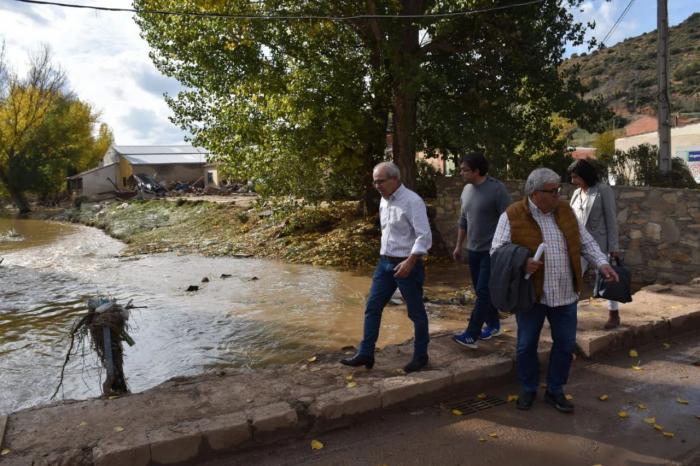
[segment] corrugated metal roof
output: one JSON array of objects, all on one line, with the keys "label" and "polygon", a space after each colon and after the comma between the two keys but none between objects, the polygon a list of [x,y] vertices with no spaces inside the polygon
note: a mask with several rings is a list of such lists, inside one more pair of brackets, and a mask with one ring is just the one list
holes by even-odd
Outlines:
[{"label": "corrugated metal roof", "polygon": [[181,164],[203,164],[207,162],[206,156],[210,153],[204,149],[195,147],[188,145],[158,146],[130,146],[116,145],[112,147],[118,154],[126,159],[133,165]]}]

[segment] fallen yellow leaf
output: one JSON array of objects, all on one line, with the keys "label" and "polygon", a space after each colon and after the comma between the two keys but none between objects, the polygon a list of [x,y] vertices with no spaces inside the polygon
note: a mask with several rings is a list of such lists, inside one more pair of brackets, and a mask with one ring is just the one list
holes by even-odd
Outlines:
[{"label": "fallen yellow leaf", "polygon": [[482,400],[487,398],[487,395],[484,393],[479,393],[476,397],[477,399]]},{"label": "fallen yellow leaf", "polygon": [[319,450],[323,448],[324,448],[324,444],[318,440],[315,440],[315,439],[311,441],[311,446],[312,450]]},{"label": "fallen yellow leaf", "polygon": [[601,395],[597,398],[601,401],[605,401],[609,399],[607,398],[609,398],[607,394],[602,394],[604,395]]},{"label": "fallen yellow leaf", "polygon": [[306,360],[310,363],[312,363],[316,361],[318,357],[314,356],[309,358]]},{"label": "fallen yellow leaf", "polygon": [[348,374],[350,375],[346,375],[345,379],[349,382],[353,380],[354,378],[353,374]]},{"label": "fallen yellow leaf", "polygon": [[647,408],[646,404],[640,403],[636,405],[637,409],[642,410],[646,410]]},{"label": "fallen yellow leaf", "polygon": [[662,343],[663,348],[666,349],[668,349],[672,346],[668,343]]},{"label": "fallen yellow leaf", "polygon": [[124,431],[124,428],[120,426],[116,426],[115,428],[114,426],[114,431],[116,432],[120,432]]},{"label": "fallen yellow leaf", "polygon": [[656,418],[654,417],[646,417],[645,419],[644,417],[644,422],[651,425],[655,425],[656,423]]},{"label": "fallen yellow leaf", "polygon": [[626,411],[622,410],[618,412],[618,416],[621,418],[628,418],[629,416],[629,415]]},{"label": "fallen yellow leaf", "polygon": [[456,416],[460,416],[463,415],[463,412],[458,409],[453,409],[452,412],[452,414]]},{"label": "fallen yellow leaf", "polygon": [[79,427],[83,427],[89,424],[85,421],[81,421],[79,424]]},{"label": "fallen yellow leaf", "polygon": [[641,366],[635,365],[631,367],[632,369],[636,371],[640,371],[644,370]]},{"label": "fallen yellow leaf", "polygon": [[486,438],[482,437],[480,437],[479,440],[479,442],[486,442]]},{"label": "fallen yellow leaf", "polygon": [[574,399],[574,397],[573,396],[569,394],[565,394],[565,398],[570,401]]},{"label": "fallen yellow leaf", "polygon": [[357,387],[357,382],[352,381],[348,383],[347,383],[346,387],[349,388],[353,388]]},{"label": "fallen yellow leaf", "polygon": [[663,432],[663,436],[668,438],[672,438],[676,435],[672,432]]},{"label": "fallen yellow leaf", "polygon": [[658,431],[662,431],[663,430],[663,426],[656,424],[653,425],[654,429]]},{"label": "fallen yellow leaf", "polygon": [[118,398],[118,396],[114,395],[108,397],[109,400],[113,400]]},{"label": "fallen yellow leaf", "polygon": [[4,456],[8,455],[11,451],[10,449],[4,449],[0,451],[0,456]]},{"label": "fallen yellow leaf", "polygon": [[492,433],[487,434],[490,436],[488,437],[497,438],[498,438],[498,434],[494,432]]},{"label": "fallen yellow leaf", "polygon": [[629,353],[629,357],[633,358],[637,358],[639,355],[636,349],[630,349]]},{"label": "fallen yellow leaf", "polygon": [[507,400],[509,402],[513,402],[518,401],[519,397],[519,395],[508,395]]},{"label": "fallen yellow leaf", "polygon": [[689,404],[688,400],[682,399],[679,397],[676,399],[677,403],[686,405]]}]

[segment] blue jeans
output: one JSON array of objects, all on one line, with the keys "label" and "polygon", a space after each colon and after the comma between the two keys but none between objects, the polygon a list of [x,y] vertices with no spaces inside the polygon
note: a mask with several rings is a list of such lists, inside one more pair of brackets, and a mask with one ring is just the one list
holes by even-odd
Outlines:
[{"label": "blue jeans", "polygon": [[396,264],[382,257],[375,270],[369,295],[366,304],[364,322],[364,334],[358,353],[364,355],[373,356],[376,342],[378,338],[383,310],[398,286],[406,303],[408,311],[408,316],[414,324],[414,358],[426,356],[429,339],[428,319],[423,300],[423,285],[425,275],[423,261],[418,261],[408,276],[404,278],[394,278]]},{"label": "blue jeans", "polygon": [[473,285],[476,295],[475,307],[472,311],[468,326],[465,333],[469,334],[474,340],[479,339],[482,327],[484,323],[494,328],[500,328],[500,323],[497,309],[492,304],[489,290],[490,270],[490,256],[489,251],[474,251],[468,250],[468,259]]},{"label": "blue jeans", "polygon": [[553,343],[551,350],[547,378],[547,390],[553,394],[563,393],[563,387],[567,381],[576,342],[577,310],[577,302],[562,306],[550,307],[538,303],[528,310],[516,312],[517,330],[516,361],[518,378],[524,391],[533,392],[537,391],[539,384],[539,364],[537,350],[539,339],[545,316],[550,324]]}]

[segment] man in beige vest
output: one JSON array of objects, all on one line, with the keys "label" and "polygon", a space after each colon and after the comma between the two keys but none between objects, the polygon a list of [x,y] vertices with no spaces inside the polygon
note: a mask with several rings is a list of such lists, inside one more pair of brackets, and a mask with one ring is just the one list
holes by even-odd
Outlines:
[{"label": "man in beige vest", "polygon": [[537,348],[544,319],[549,320],[553,342],[550,354],[545,401],[561,412],[572,413],[575,406],[565,397],[563,388],[567,381],[575,345],[577,318],[577,303],[582,282],[581,263],[582,256],[591,264],[595,265],[608,280],[617,281],[618,277],[597,244],[585,227],[579,223],[568,203],[559,199],[561,181],[559,175],[547,168],[540,168],[533,171],[526,181],[524,199],[514,202],[500,217],[492,243],[491,254],[504,244],[511,243],[527,247],[533,256],[540,244],[544,243],[544,256],[539,260],[529,257],[522,273],[531,274],[536,296],[536,301],[533,308],[516,310],[517,331],[516,360],[518,378],[522,386],[522,391],[517,404],[518,409],[528,410],[534,401],[539,383],[539,366]]}]

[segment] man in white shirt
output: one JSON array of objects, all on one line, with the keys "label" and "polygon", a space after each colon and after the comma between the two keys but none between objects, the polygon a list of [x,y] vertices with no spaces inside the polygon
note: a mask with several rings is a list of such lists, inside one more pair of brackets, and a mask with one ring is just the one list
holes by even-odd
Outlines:
[{"label": "man in white shirt", "polygon": [[422,259],[432,245],[432,237],[425,204],[417,194],[401,184],[399,168],[393,162],[382,162],[373,169],[373,184],[381,195],[380,207],[381,237],[380,260],[375,270],[370,291],[365,308],[364,335],[358,351],[354,357],[340,360],[342,364],[355,367],[364,365],[368,369],[373,368],[375,347],[379,333],[383,309],[398,287],[406,303],[409,317],[414,323],[414,352],[412,360],[403,368],[405,372],[413,372],[421,369],[427,364],[429,335],[427,314],[423,302],[423,286],[425,274]]},{"label": "man in white shirt", "polygon": [[529,409],[534,401],[539,383],[539,366],[537,350],[540,334],[545,318],[549,321],[553,343],[550,354],[545,401],[561,412],[572,413],[575,407],[565,396],[563,388],[567,381],[575,345],[577,318],[577,303],[582,281],[581,256],[596,266],[607,279],[617,281],[619,277],[608,263],[597,243],[578,220],[567,202],[559,199],[560,177],[552,169],[540,168],[533,171],[526,180],[524,200],[513,203],[500,217],[492,243],[491,254],[504,244],[511,243],[520,245],[529,249],[532,256],[540,244],[544,243],[544,260],[527,259],[524,272],[531,274],[537,301],[531,309],[516,310],[517,331],[516,358],[517,373],[522,389],[516,407],[525,410]]}]

